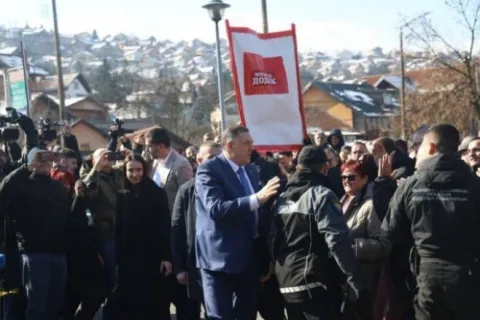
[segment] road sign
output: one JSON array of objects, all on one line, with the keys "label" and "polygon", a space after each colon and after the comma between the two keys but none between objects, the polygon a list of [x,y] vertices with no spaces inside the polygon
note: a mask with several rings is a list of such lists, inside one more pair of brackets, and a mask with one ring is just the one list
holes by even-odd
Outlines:
[{"label": "road sign", "polygon": [[28,110],[28,106],[27,83],[25,80],[23,68],[15,68],[7,70],[8,83],[10,95],[11,99],[10,100],[11,105],[9,106],[15,108],[19,112],[25,113]]}]

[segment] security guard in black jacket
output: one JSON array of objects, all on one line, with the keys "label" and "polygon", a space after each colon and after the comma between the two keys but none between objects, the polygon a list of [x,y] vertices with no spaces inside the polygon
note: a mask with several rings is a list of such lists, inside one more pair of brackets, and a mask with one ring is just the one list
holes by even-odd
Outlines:
[{"label": "security guard in black jacket", "polygon": [[480,182],[471,172],[466,164],[456,156],[460,140],[459,132],[452,125],[440,124],[432,127],[425,136],[417,155],[417,172],[400,185],[393,198],[388,212],[381,229],[393,244],[406,243],[413,240],[414,246],[411,256],[411,265],[417,280],[417,291],[415,299],[415,316],[417,320],[447,320],[480,319],[479,306],[480,279],[478,263],[480,248]]},{"label": "security guard in black jacket", "polygon": [[[328,187],[329,178],[325,175],[328,169],[326,156],[322,147],[308,146],[303,148],[298,157],[297,171],[291,176],[285,191],[279,198],[274,206],[273,241],[273,255],[275,263],[275,272],[282,292],[287,303],[288,320],[305,319],[336,319],[340,318],[341,293],[335,291],[339,284],[332,284],[332,280],[337,274],[336,264],[347,279],[349,286],[358,294],[357,307],[358,319],[371,320],[369,296],[353,251],[348,228],[342,213],[338,199]],[[338,281],[344,281],[342,276]]]}]

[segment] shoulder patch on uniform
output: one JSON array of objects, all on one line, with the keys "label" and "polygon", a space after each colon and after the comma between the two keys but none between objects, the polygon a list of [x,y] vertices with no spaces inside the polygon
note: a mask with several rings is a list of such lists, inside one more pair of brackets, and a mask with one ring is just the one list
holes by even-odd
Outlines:
[{"label": "shoulder patch on uniform", "polygon": [[333,204],[337,209],[341,211],[342,209],[341,205],[339,201],[333,201]]},{"label": "shoulder patch on uniform", "polygon": [[342,211],[342,207],[340,202],[337,200],[330,200],[329,202],[333,208],[336,213],[342,216],[343,215]]}]

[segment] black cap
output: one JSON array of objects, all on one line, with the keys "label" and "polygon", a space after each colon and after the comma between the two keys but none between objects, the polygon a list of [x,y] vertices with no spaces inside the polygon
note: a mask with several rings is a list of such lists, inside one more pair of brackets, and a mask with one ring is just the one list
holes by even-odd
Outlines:
[{"label": "black cap", "polygon": [[327,162],[327,158],[324,149],[320,147],[311,145],[303,148],[300,152],[297,160],[299,165],[303,165],[308,166],[315,165],[324,164]]}]

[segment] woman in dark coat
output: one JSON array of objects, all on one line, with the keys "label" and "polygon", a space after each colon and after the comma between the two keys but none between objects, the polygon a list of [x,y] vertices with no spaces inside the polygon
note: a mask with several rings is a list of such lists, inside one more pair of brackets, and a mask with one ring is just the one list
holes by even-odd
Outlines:
[{"label": "woman in dark coat", "polygon": [[117,199],[116,241],[118,272],[117,285],[108,304],[107,311],[109,318],[119,320],[170,319],[169,310],[159,303],[165,294],[164,275],[171,274],[170,243],[170,216],[166,192],[156,185],[147,175],[147,165],[141,156],[134,154],[127,157],[124,162],[124,190],[120,190]]}]

